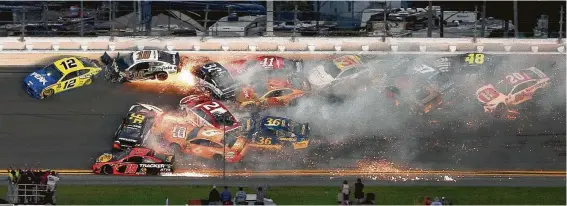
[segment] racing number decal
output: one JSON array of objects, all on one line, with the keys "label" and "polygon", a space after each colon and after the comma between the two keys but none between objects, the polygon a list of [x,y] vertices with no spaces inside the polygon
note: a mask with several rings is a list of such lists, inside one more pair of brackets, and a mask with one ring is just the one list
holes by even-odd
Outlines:
[{"label": "racing number decal", "polygon": [[138,165],[136,164],[129,164],[126,166],[125,173],[126,174],[131,174],[136,173],[137,169],[138,169]]},{"label": "racing number decal", "polygon": [[263,145],[268,145],[272,144],[272,138],[259,137],[258,140],[258,142],[256,143]]},{"label": "racing number decal", "polygon": [[484,54],[477,54],[471,53],[470,55],[469,53],[465,59],[465,61],[469,64],[483,64],[484,62]]},{"label": "racing number decal", "polygon": [[77,67],[77,65],[75,59],[68,59],[68,60],[61,62],[61,64],[59,65],[62,65],[67,71],[67,69],[71,69]]},{"label": "racing number decal", "polygon": [[202,68],[207,70],[207,72],[211,72],[213,71],[220,72],[224,71],[221,68],[220,69],[216,63],[209,63],[211,64],[207,64],[203,66],[202,67]]},{"label": "racing number decal", "polygon": [[530,77],[522,73],[514,73],[510,75],[505,76],[506,80],[507,81],[511,84],[516,84],[516,83],[528,80],[530,80]]},{"label": "racing number decal", "polygon": [[175,129],[174,127],[173,133],[173,137],[176,138],[185,138],[186,134],[186,128],[184,127],[176,127]]},{"label": "racing number decal", "polygon": [[69,89],[74,87],[77,79],[72,79],[66,82],[65,83],[64,89]]},{"label": "racing number decal", "polygon": [[221,113],[228,112],[223,108],[219,106],[221,105],[216,102],[212,102],[211,104],[207,104],[202,106],[203,108],[211,113],[219,112]]},{"label": "racing number decal", "polygon": [[273,64],[275,60],[275,58],[273,57],[267,58],[269,57],[265,57],[262,62],[261,65],[264,67],[271,67],[275,66]]},{"label": "racing number decal", "polygon": [[141,124],[145,118],[145,116],[141,114],[134,114],[134,113],[130,115],[129,119],[133,121],[134,124]]},{"label": "racing number decal", "polygon": [[286,124],[285,120],[281,119],[279,119],[267,118],[267,124],[264,125],[271,126],[278,126],[282,125],[282,126]]},{"label": "racing number decal", "polygon": [[137,59],[149,59],[151,54],[151,51],[142,51],[137,54]]}]

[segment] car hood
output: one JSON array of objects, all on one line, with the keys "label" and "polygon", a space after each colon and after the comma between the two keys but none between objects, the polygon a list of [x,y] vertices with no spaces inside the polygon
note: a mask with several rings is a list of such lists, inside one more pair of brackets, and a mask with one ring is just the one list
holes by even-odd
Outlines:
[{"label": "car hood", "polygon": [[54,79],[46,74],[45,70],[41,69],[39,70],[34,72],[25,77],[24,82],[31,88],[35,90],[41,90],[57,82],[58,81]]},{"label": "car hood", "polygon": [[334,79],[333,77],[325,72],[324,67],[323,65],[320,65],[310,71],[309,72],[307,78],[310,84],[317,88],[321,88],[326,86],[330,84]]}]

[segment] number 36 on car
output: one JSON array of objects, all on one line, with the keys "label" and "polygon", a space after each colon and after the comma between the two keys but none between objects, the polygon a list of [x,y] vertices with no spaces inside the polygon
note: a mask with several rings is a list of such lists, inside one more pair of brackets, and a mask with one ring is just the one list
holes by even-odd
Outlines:
[{"label": "number 36 on car", "polygon": [[22,85],[25,91],[34,98],[41,99],[48,97],[61,92],[91,84],[95,76],[102,70],[96,61],[87,58],[79,57],[68,57],[56,61],[32,73],[25,77]]}]

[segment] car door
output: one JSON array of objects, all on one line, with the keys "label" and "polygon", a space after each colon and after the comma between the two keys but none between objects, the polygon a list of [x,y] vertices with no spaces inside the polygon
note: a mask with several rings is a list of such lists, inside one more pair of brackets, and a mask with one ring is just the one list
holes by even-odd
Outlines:
[{"label": "car door", "polygon": [[534,86],[537,82],[532,80],[533,81],[528,81],[518,85],[513,89],[509,95],[509,98],[507,102],[512,104],[515,105],[520,104],[527,101],[531,99],[533,94],[533,91],[528,91],[530,87]]},{"label": "car door", "polygon": [[150,64],[147,62],[141,62],[132,66],[129,70],[131,79],[142,79],[146,77],[147,75],[147,71],[149,70]]},{"label": "car door", "polygon": [[204,139],[195,139],[190,141],[189,140],[190,149],[192,154],[195,155],[203,157],[208,157],[210,156],[210,152],[208,148],[209,142],[208,140]]},{"label": "car door", "polygon": [[119,173],[129,175],[136,174],[139,169],[139,164],[143,162],[143,157],[141,156],[131,156],[124,159],[119,164],[117,169]]},{"label": "car door", "polygon": [[77,87],[80,86],[80,82],[76,82],[79,80],[78,75],[78,71],[73,71],[75,72],[71,72],[64,76],[60,81],[58,88],[62,88],[58,90],[60,92],[72,89]]}]

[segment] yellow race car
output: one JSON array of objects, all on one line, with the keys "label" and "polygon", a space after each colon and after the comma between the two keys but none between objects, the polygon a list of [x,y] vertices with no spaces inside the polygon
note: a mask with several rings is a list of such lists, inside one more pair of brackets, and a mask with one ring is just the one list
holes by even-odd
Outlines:
[{"label": "yellow race car", "polygon": [[34,98],[41,99],[51,96],[58,93],[93,83],[93,78],[100,73],[101,69],[98,63],[94,60],[82,57],[67,57],[59,60],[26,76],[23,83],[24,90]]}]

